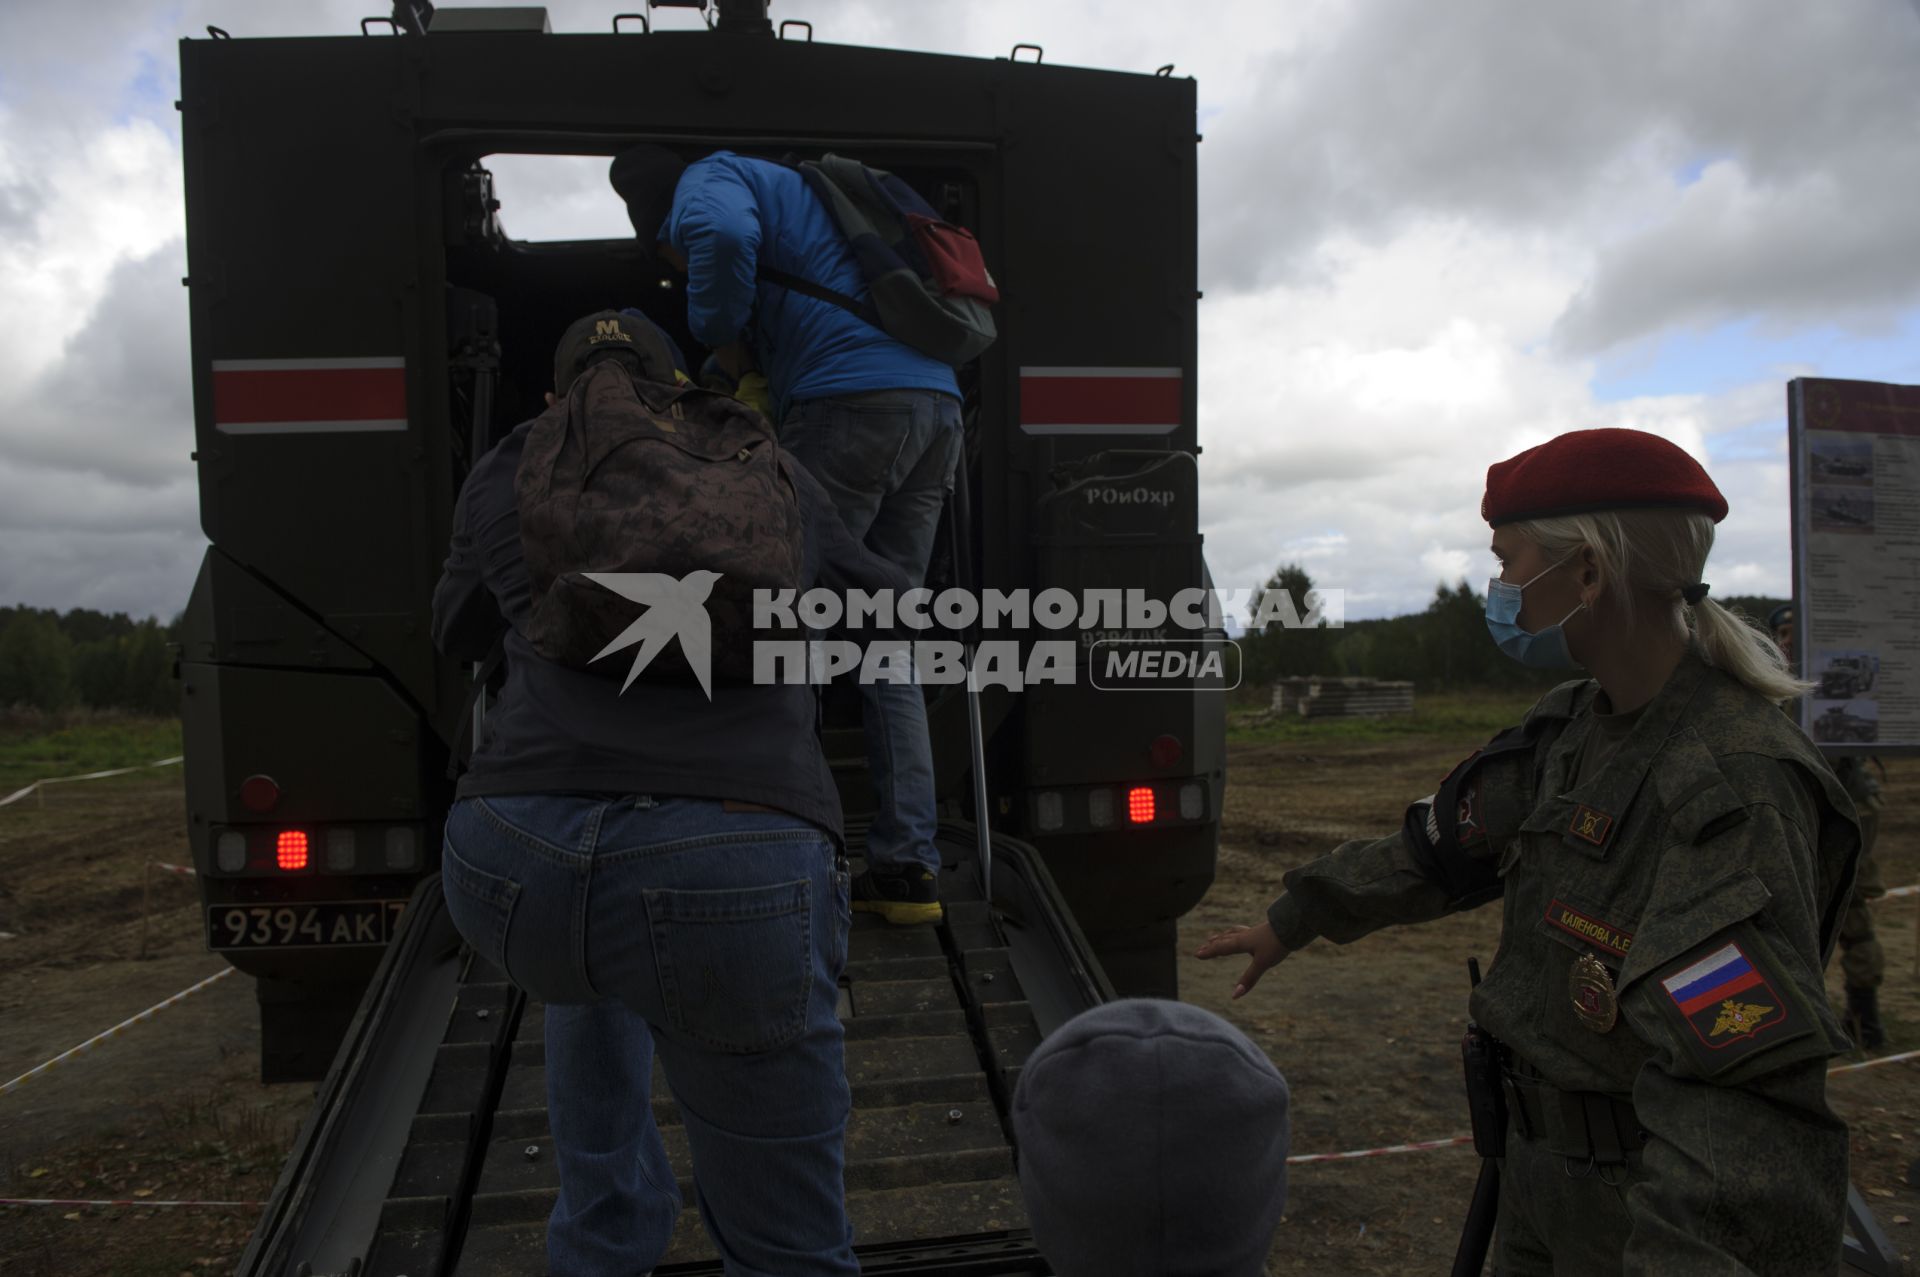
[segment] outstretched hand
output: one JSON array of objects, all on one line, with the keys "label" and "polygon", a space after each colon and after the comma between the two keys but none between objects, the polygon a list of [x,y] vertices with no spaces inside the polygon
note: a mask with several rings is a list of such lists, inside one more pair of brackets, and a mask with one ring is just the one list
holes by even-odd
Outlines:
[{"label": "outstretched hand", "polygon": [[1269,924],[1264,921],[1256,925],[1234,927],[1211,936],[1196,952],[1196,956],[1205,960],[1236,954],[1250,954],[1251,960],[1234,987],[1232,998],[1237,1000],[1254,987],[1266,971],[1284,959],[1290,951],[1280,943]]}]

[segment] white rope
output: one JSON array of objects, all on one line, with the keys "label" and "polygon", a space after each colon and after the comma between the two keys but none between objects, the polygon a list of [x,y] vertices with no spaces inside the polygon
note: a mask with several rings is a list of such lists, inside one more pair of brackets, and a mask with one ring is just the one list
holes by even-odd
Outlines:
[{"label": "white rope", "polygon": [[148,1019],[192,995],[233,974],[235,969],[229,966],[83,1042],[0,1086],[0,1096],[8,1093],[35,1077],[46,1073],[59,1065],[84,1053],[132,1026]]},{"label": "white rope", "polygon": [[183,762],[183,756],[175,756],[142,765],[99,771],[76,775],[40,779],[0,799],[0,807],[4,807],[27,797],[47,785],[99,779],[128,774],[141,770],[175,765]]}]

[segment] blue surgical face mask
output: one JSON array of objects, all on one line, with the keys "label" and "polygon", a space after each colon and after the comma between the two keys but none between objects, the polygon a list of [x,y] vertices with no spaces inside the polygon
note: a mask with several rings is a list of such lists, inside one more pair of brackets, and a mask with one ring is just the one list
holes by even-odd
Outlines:
[{"label": "blue surgical face mask", "polygon": [[1534,632],[1525,631],[1516,622],[1522,606],[1523,590],[1572,557],[1568,555],[1519,586],[1496,579],[1489,580],[1485,611],[1489,630],[1500,650],[1525,665],[1536,668],[1569,668],[1577,666],[1567,647],[1562,627],[1568,619],[1587,605],[1580,603],[1558,622]]}]

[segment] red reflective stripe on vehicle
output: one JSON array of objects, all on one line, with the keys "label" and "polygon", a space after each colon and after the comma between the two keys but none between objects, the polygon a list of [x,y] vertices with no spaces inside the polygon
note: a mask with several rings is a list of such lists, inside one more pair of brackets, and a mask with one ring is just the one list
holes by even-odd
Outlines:
[{"label": "red reflective stripe on vehicle", "polygon": [[214,420],[217,426],[270,423],[403,421],[406,417],[405,369],[397,360],[360,365],[325,367],[248,367],[244,363],[216,364],[213,371]]},{"label": "red reflective stripe on vehicle", "polygon": [[1155,428],[1167,432],[1179,427],[1182,417],[1184,379],[1179,369],[1022,369],[1020,418],[1023,429],[1031,431],[1054,427],[1082,427]]}]

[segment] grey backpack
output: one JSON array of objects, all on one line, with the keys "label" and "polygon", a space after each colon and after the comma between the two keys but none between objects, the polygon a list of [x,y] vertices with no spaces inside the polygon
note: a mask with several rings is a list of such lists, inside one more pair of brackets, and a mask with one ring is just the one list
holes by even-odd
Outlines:
[{"label": "grey backpack", "polygon": [[990,307],[1000,295],[972,233],[943,220],[902,178],[831,153],[818,161],[799,164],[799,171],[849,242],[871,299],[866,303],[800,276],[762,264],[758,276],[796,292],[837,305],[928,356],[956,367],[977,358],[998,336]]}]

